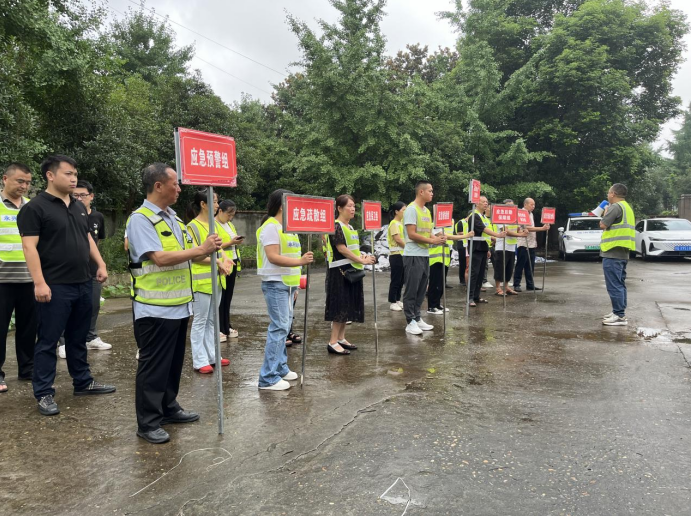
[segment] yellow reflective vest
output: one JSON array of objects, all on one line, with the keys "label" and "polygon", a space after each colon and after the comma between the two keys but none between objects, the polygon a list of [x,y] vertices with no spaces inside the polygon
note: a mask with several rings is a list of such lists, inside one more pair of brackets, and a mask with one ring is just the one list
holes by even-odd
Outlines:
[{"label": "yellow reflective vest", "polygon": [[[141,262],[129,264],[131,276],[131,298],[135,301],[145,304],[160,306],[177,306],[191,302],[193,298],[191,269],[189,261],[172,266],[160,267],[150,260],[145,260]],[[192,241],[181,219],[175,217],[183,235],[184,245],[180,244],[174,233],[163,218],[146,207],[142,206],[130,216],[145,216],[152,224],[161,242],[163,251],[180,251],[191,247]]]},{"label": "yellow reflective vest", "polygon": [[634,213],[629,204],[625,201],[621,201],[615,204],[621,205],[623,215],[621,222],[613,224],[607,229],[603,231],[600,245],[601,251],[605,252],[617,247],[621,247],[633,251],[636,249],[635,219]]},{"label": "yellow reflective vest", "polygon": [[396,242],[393,237],[394,231],[399,235],[402,240],[404,239],[404,226],[402,221],[392,220],[388,226],[387,237],[388,244],[390,252],[390,255],[401,255],[403,251],[403,248],[399,246]]},{"label": "yellow reflective vest", "polygon": [[257,275],[275,275],[280,274],[284,284],[290,287],[296,287],[300,285],[301,266],[289,267],[281,267],[278,269],[268,269],[264,266],[269,263],[265,250],[260,241],[260,235],[262,231],[267,225],[272,224],[279,226],[278,231],[280,242],[280,251],[281,255],[293,258],[301,258],[301,245],[297,235],[290,233],[284,233],[280,222],[275,217],[269,217],[258,229],[256,233],[257,245]]},{"label": "yellow reflective vest", "polygon": [[[335,223],[340,225],[345,236],[347,248],[357,256],[360,256],[360,243],[357,230],[355,230],[349,225],[345,224],[337,219]],[[358,269],[363,269],[363,264],[353,262],[346,258],[329,262],[329,268],[334,268],[349,264]],[[327,246],[331,249],[329,238],[327,241]]]},{"label": "yellow reflective vest", "polygon": [[[17,225],[17,216],[20,209],[9,208],[0,199],[0,262],[26,262],[23,251],[21,237]],[[30,201],[28,198],[23,198],[25,203]]]},{"label": "yellow reflective vest", "polygon": [[[193,261],[191,267],[193,284],[192,282],[193,290],[192,291],[212,295],[212,268],[211,263],[207,264],[197,263]],[[208,225],[203,223],[196,219],[192,219],[188,225],[188,231],[192,236],[196,246],[200,246],[207,238],[209,234]],[[223,289],[226,285],[226,279],[224,275],[217,273],[217,281]],[[223,240],[222,233],[228,235],[216,222],[214,230]],[[223,253],[219,252],[210,256],[211,259],[217,259],[222,257]]]}]

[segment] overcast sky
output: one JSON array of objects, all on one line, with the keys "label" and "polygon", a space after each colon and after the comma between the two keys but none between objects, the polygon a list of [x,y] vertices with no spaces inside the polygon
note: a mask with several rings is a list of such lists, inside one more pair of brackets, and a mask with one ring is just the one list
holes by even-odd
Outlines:
[{"label": "overcast sky", "polygon": [[[193,67],[200,70],[204,79],[225,102],[230,103],[240,100],[242,93],[269,103],[273,84],[279,83],[288,72],[297,70],[290,65],[301,58],[297,45],[297,39],[290,31],[286,22],[287,13],[308,23],[310,27],[317,28],[317,18],[332,22],[337,20],[337,13],[326,0],[257,0],[253,2],[220,0],[146,0],[145,8],[153,8],[158,15],[169,17],[179,45],[194,44],[197,56],[192,62]],[[387,53],[394,55],[408,44],[417,43],[428,46],[430,52],[440,47],[455,47],[456,35],[448,23],[437,19],[436,12],[453,9],[452,0],[390,0],[386,7],[386,15],[382,23],[382,31],[387,40]],[[691,77],[689,56],[692,38],[688,33],[686,40],[685,60],[674,79],[674,94],[682,97],[684,107],[690,102]],[[128,8],[137,9],[140,0],[104,0],[111,9],[111,16],[119,19]],[[672,137],[671,130],[679,128],[680,119],[666,124],[656,144],[657,148]],[[692,17],[692,3],[688,0],[670,0],[670,7],[684,11],[689,21]]]}]

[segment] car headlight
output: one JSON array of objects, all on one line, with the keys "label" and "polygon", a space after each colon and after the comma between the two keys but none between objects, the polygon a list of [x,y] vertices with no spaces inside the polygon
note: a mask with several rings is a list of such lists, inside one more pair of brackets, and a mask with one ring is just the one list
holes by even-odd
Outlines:
[{"label": "car headlight", "polygon": [[659,238],[650,237],[649,241],[655,241],[659,242],[660,241],[665,241],[665,239]]}]

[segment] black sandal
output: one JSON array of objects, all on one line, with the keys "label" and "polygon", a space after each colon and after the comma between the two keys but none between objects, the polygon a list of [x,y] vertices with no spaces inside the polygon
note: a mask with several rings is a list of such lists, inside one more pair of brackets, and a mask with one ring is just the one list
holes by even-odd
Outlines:
[{"label": "black sandal", "polygon": [[294,344],[300,344],[302,343],[302,339],[299,335],[292,332],[287,335],[287,340],[289,340]]},{"label": "black sandal", "polygon": [[330,353],[340,355],[349,355],[351,352],[345,349],[341,351],[336,350],[331,343],[328,343],[328,353]]},{"label": "black sandal", "polygon": [[350,343],[344,339],[336,342],[343,348],[349,350],[355,350],[359,348],[357,346]]}]

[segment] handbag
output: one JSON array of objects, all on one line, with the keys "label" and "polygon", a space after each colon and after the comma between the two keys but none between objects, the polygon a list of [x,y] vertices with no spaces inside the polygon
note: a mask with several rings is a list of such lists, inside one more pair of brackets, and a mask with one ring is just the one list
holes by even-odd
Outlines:
[{"label": "handbag", "polygon": [[349,266],[346,270],[340,269],[342,276],[350,283],[356,283],[362,281],[366,274],[363,269],[357,269],[353,267]]}]

